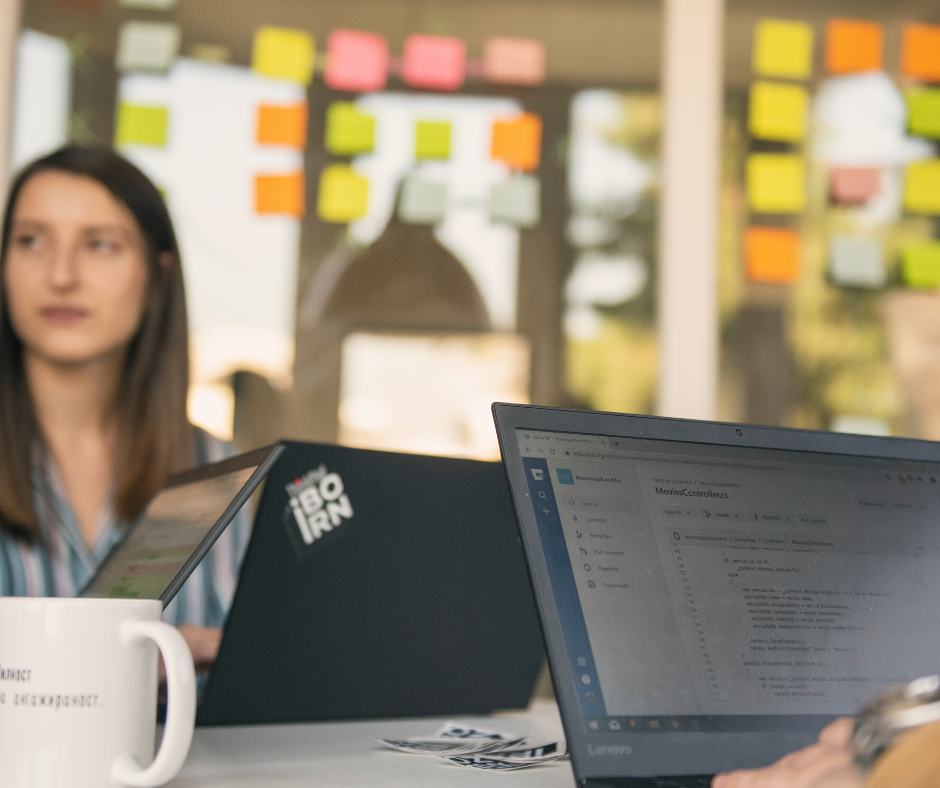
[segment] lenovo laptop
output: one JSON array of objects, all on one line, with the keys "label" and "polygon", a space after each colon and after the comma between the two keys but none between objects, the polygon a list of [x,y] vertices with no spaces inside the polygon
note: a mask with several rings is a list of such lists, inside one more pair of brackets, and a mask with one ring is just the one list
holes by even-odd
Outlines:
[{"label": "lenovo laptop", "polygon": [[268,476],[219,652],[196,717],[201,725],[488,713],[497,709],[527,707],[545,655],[502,464],[285,441],[285,449]]},{"label": "lenovo laptop", "polygon": [[494,413],[576,780],[585,785],[706,785],[714,772],[761,766],[811,742],[833,717],[847,714],[888,686],[936,671],[940,639],[940,443],[497,404]]},{"label": "lenovo laptop", "polygon": [[158,599],[166,606],[264,478],[283,449],[279,443],[172,476],[151,501],[121,542],[114,547],[81,593],[81,597],[102,597]]}]

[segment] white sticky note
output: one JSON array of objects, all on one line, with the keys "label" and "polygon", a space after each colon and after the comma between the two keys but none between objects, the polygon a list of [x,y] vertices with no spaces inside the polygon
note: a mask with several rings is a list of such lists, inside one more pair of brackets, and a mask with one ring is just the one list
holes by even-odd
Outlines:
[{"label": "white sticky note", "polygon": [[122,26],[119,33],[116,61],[117,71],[167,71],[179,53],[181,38],[180,26],[171,23],[131,21]]},{"label": "white sticky note", "polygon": [[489,208],[490,218],[495,222],[500,222],[526,228],[534,227],[540,220],[540,182],[537,177],[530,175],[520,175],[501,183],[494,185],[490,192],[490,203]]},{"label": "white sticky note", "polygon": [[160,11],[168,11],[173,9],[177,4],[179,0],[119,0],[119,5],[126,8],[142,9]]},{"label": "white sticky note", "polygon": [[429,181],[414,177],[409,177],[403,181],[398,208],[398,216],[402,222],[410,224],[436,224],[444,219],[447,203],[447,186],[443,183]]},{"label": "white sticky note", "polygon": [[879,288],[885,286],[886,278],[884,255],[881,244],[873,240],[843,235],[833,235],[830,239],[830,260],[829,273],[833,284],[850,287]]}]

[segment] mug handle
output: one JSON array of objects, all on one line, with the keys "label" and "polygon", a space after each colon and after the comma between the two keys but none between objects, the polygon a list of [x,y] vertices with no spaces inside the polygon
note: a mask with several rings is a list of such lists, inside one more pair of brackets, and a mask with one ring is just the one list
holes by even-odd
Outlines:
[{"label": "mug handle", "polygon": [[176,628],[160,621],[132,620],[123,622],[120,628],[120,640],[126,646],[138,640],[148,638],[154,640],[162,654],[166,670],[168,698],[166,721],[160,748],[149,768],[143,769],[129,753],[120,754],[112,764],[110,777],[114,782],[136,788],[153,788],[164,784],[174,777],[186,759],[193,736],[196,706],[196,684],[193,660],[187,644]]}]

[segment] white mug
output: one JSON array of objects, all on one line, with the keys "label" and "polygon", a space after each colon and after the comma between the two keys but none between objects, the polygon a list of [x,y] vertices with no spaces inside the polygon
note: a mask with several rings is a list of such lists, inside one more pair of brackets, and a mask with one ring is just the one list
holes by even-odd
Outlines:
[{"label": "white mug", "polygon": [[[12,788],[109,788],[120,786],[143,788],[161,785],[174,777],[187,755],[192,738],[195,714],[195,676],[191,654],[179,631],[161,621],[162,604],[157,600],[19,598],[0,598],[0,786]],[[159,752],[154,756],[157,685],[157,646],[166,666],[168,698],[167,720]]]}]

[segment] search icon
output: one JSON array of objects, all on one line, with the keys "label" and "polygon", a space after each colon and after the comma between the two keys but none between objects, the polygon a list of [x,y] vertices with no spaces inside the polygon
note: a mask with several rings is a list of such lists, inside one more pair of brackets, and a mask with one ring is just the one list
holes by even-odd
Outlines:
[{"label": "search icon", "polygon": [[547,500],[547,497],[544,491],[540,491],[538,494],[539,497]]}]

